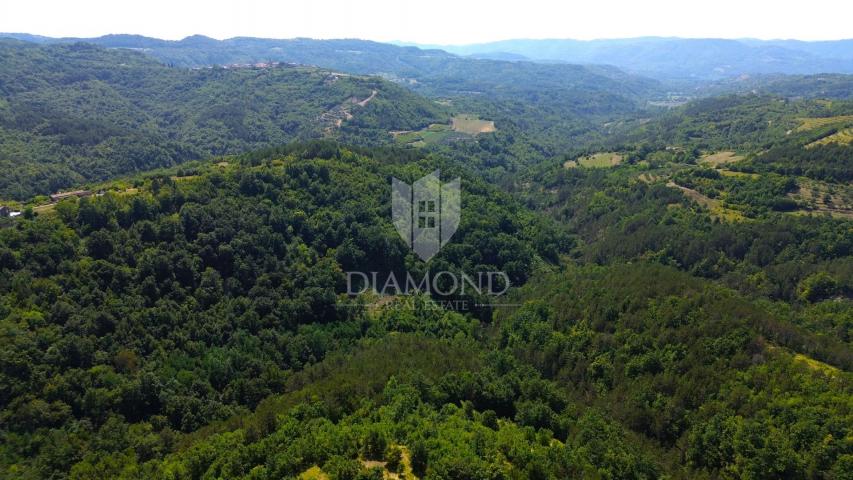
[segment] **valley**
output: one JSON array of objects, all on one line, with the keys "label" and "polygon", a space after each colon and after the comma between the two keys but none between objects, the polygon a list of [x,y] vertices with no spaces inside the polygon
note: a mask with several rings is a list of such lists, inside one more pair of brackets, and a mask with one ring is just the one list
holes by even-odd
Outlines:
[{"label": "valley", "polygon": [[[531,61],[501,54],[481,58],[361,40],[262,39],[256,38],[162,40],[132,35],[60,39],[17,35],[0,40],[0,170],[0,313],[0,479],[401,479],[841,479],[853,476],[853,142],[853,77],[841,73],[811,75],[813,68],[845,64],[787,52],[810,47],[790,44],[774,49],[715,41],[717,57],[675,66],[656,57],[628,73],[608,64]],[[700,71],[726,59],[730,48],[749,55],[762,52],[791,70],[779,74],[762,62],[748,79],[715,74],[673,79],[672,71]],[[434,284],[393,295],[349,289],[353,271],[367,278],[432,278]],[[437,226],[446,233],[428,260],[416,249],[414,232]],[[501,296],[470,287],[491,271],[506,276]],[[558,42],[540,54],[576,55],[585,44]],[[612,44],[597,53],[616,60],[634,47]],[[647,40],[659,48],[685,48],[694,42]],[[434,197],[419,197],[431,177],[440,187]]]}]

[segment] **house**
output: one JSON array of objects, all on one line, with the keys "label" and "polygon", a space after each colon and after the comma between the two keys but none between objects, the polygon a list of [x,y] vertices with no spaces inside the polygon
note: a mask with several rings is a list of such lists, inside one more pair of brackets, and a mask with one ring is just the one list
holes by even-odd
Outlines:
[{"label": "house", "polygon": [[93,192],[86,190],[76,190],[78,191],[63,192],[59,192],[50,195],[50,198],[53,203],[59,202],[59,201],[67,198],[76,197],[80,198],[85,197],[91,196]]},{"label": "house", "polygon": [[22,214],[20,213],[22,212],[13,210],[12,211],[11,207],[5,206],[0,205],[0,218],[16,217]]}]

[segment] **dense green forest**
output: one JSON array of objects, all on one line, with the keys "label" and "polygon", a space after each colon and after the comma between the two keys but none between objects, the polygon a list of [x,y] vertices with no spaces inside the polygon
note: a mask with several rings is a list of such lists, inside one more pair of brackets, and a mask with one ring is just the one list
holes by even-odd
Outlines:
[{"label": "dense green forest", "polygon": [[[42,46],[3,39],[0,52],[0,195],[23,214],[0,220],[0,479],[563,479],[853,479],[853,106],[841,93],[848,78],[781,77],[776,90],[699,99],[671,109],[646,105],[658,84],[605,67],[502,62],[354,41],[295,43],[301,63],[342,62],[331,66],[346,73],[288,64],[190,69],[160,64],[140,52],[75,43]],[[410,184],[435,171],[461,182],[461,220],[454,235],[428,263],[412,253],[392,223],[391,178]],[[424,275],[442,271],[460,275],[503,271],[511,286],[503,297],[447,288],[404,296],[349,292],[348,271]],[[158,45],[160,55],[189,55],[178,63],[253,63],[261,59],[225,49],[222,58],[204,58],[210,38]],[[494,122],[494,131],[446,135],[443,140],[410,146],[396,137],[439,125],[447,133],[460,113]],[[83,186],[97,194],[51,202],[43,194]],[[145,48],[150,39],[121,37],[122,47]],[[395,75],[372,77],[384,60]],[[336,51],[361,46],[364,56]]]},{"label": "dense green forest", "polygon": [[[441,106],[381,79],[338,74],[314,68],[292,67],[188,70],[167,67],[136,52],[106,49],[84,44],[43,47],[3,39],[0,44],[0,167],[6,172],[0,180],[0,198],[24,199],[91,181],[103,180],[121,174],[174,165],[185,161],[322,136],[342,137],[351,143],[390,142],[389,130],[417,129],[449,117]],[[350,116],[358,122],[354,128],[344,124]]]},{"label": "dense green forest", "polygon": [[631,125],[623,132],[618,132],[612,141],[623,141],[629,144],[640,143],[649,143],[653,145],[673,145],[704,150],[732,149],[751,152],[766,148],[784,140],[804,139],[809,135],[814,136],[812,129],[803,129],[803,119],[840,117],[837,123],[844,123],[853,110],[853,103],[845,100],[828,101],[822,100],[790,99],[782,95],[750,94],[717,96],[696,100],[635,127]]},{"label": "dense green forest", "polygon": [[[771,212],[759,214],[760,223],[718,223],[671,189],[632,180],[631,169],[570,169],[542,184],[557,191],[551,215],[534,214],[510,196],[483,182],[471,169],[423,151],[345,149],[329,143],[313,143],[257,152],[215,163],[192,163],[175,172],[155,172],[133,180],[134,187],[94,198],[59,202],[54,210],[0,230],[3,322],[3,469],[14,478],[283,478],[314,471],[335,478],[380,478],[384,471],[426,478],[559,478],[582,475],[606,478],[702,477],[841,478],[850,473],[850,277],[850,222],[818,218],[784,221]],[[343,293],[343,271],[424,269],[393,230],[385,196],[390,176],[411,181],[436,168],[464,179],[463,220],[456,238],[429,265],[429,269],[504,269],[521,288],[512,294],[514,308],[463,312],[445,311],[421,297],[411,310],[352,305]]]},{"label": "dense green forest", "polygon": [[[489,145],[469,144],[462,148],[480,150],[464,154],[479,159],[491,180],[558,154],[600,131],[598,124],[626,115],[638,115],[642,99],[655,89],[654,82],[629,78],[615,69],[464,60],[451,56],[436,64],[418,65],[416,83],[401,82],[403,86],[384,80],[286,64],[254,68],[247,65],[240,68],[207,67],[191,69],[167,67],[137,52],[124,49],[108,49],[81,43],[41,46],[10,40],[0,40],[0,166],[10,173],[0,180],[0,198],[24,199],[92,181],[100,181],[125,173],[175,165],[187,161],[324,136],[357,145],[380,145],[394,142],[390,132],[417,130],[434,123],[447,123],[453,112],[471,112],[496,121],[498,131],[484,139]],[[332,62],[320,62],[352,73],[375,70]],[[411,94],[410,88],[429,97]]]},{"label": "dense green forest", "polygon": [[[106,422],[161,421],[163,427],[186,433],[245,410],[282,387],[290,374],[367,335],[378,335],[362,311],[339,306],[344,270],[395,271],[417,267],[390,223],[390,209],[383,194],[389,175],[411,180],[442,165],[430,159],[388,165],[331,145],[311,145],[284,157],[274,164],[248,155],[243,166],[222,172],[219,166],[202,167],[186,180],[176,181],[169,176],[153,176],[138,183],[134,194],[109,193],[103,197],[58,203],[54,213],[1,230],[3,267],[3,424],[20,426],[5,432],[6,460],[32,458],[37,477],[74,462],[87,448],[74,449],[58,464],[51,464],[50,436],[69,435],[62,444],[85,445]],[[538,263],[555,262],[568,247],[555,226],[526,212],[506,195],[467,175],[463,205],[470,214],[464,217],[454,242],[431,264],[433,268],[507,271],[513,283],[524,283]],[[452,337],[471,333],[476,322],[459,315],[410,326]],[[91,425],[89,432],[72,433],[83,425]]]}]

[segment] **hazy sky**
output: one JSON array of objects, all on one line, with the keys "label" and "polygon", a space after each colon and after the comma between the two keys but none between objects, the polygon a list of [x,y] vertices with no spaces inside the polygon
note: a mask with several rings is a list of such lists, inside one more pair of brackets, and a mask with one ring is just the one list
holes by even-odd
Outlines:
[{"label": "hazy sky", "polygon": [[275,38],[307,37],[320,38],[359,38],[383,41],[396,40],[437,44],[460,44],[512,38],[614,38],[650,35],[687,37],[832,39],[853,38],[853,0],[840,0],[804,2],[778,1],[721,0],[696,2],[685,0],[588,0],[584,1],[536,0],[513,1],[429,0],[410,2],[387,0],[348,1],[339,0],[291,1],[227,0],[132,0],[3,0],[0,4],[0,31],[32,33],[51,36],[97,36],[110,33],[132,33],[168,39],[179,39],[192,34],[202,34],[220,39],[236,36],[251,36]]}]

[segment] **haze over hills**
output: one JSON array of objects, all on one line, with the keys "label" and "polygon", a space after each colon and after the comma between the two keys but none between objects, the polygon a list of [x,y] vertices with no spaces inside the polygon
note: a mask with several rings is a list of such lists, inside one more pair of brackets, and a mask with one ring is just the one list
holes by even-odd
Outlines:
[{"label": "haze over hills", "polygon": [[[776,80],[776,75],[853,74],[853,40],[823,41],[732,39],[695,39],[652,37],[584,41],[568,39],[517,39],[470,45],[422,45],[399,43],[393,44],[354,39],[320,40],[306,38],[278,39],[238,37],[221,40],[195,35],[179,40],[164,40],[137,35],[119,34],[90,38],[57,38],[21,33],[0,33],[0,36],[41,44],[85,42],[109,48],[125,48],[141,51],[169,65],[195,67],[276,61],[318,66],[344,72],[382,76],[424,93],[435,95],[479,93],[508,97],[529,93],[528,86],[564,88],[571,85],[638,98],[658,97],[673,89],[687,91],[721,81],[728,91],[757,87]],[[752,78],[744,84],[726,83],[735,80],[743,81],[747,76]]]},{"label": "haze over hills", "polygon": [[654,90],[656,82],[624,74],[615,69],[591,71],[583,67],[574,65],[542,65],[519,68],[502,61],[465,59],[442,50],[408,47],[357,39],[317,40],[304,38],[288,39],[268,39],[245,37],[218,40],[199,35],[190,36],[178,41],[163,40],[135,35],[110,35],[94,38],[53,38],[23,34],[0,34],[0,36],[44,44],[85,42],[108,48],[124,48],[142,51],[169,65],[188,67],[203,67],[215,65],[244,64],[266,61],[276,61],[318,66],[350,73],[377,75],[409,84],[414,88],[434,93],[439,90],[443,93],[488,91],[487,87],[496,87],[510,94],[533,81],[546,82],[552,86],[582,85],[587,88],[634,94],[645,94]]},{"label": "haze over hills", "polygon": [[660,79],[689,79],[712,80],[747,74],[762,74],[777,73],[788,74],[853,73],[853,40],[808,42],[792,40],[766,41],[760,40],[696,39],[644,37],[627,39],[609,39],[586,41],[567,39],[515,39],[482,44],[429,46],[462,55],[520,55],[529,60],[586,64],[610,64],[627,71]]}]

